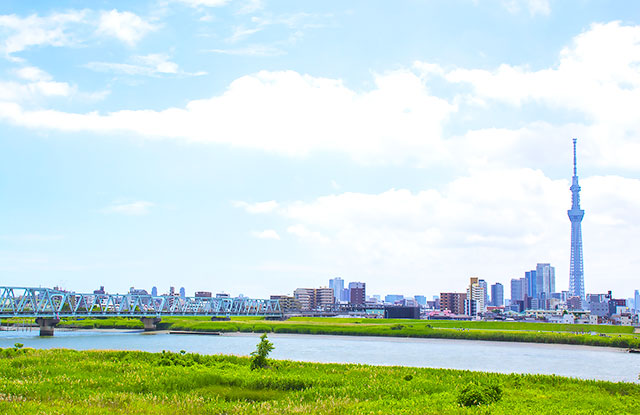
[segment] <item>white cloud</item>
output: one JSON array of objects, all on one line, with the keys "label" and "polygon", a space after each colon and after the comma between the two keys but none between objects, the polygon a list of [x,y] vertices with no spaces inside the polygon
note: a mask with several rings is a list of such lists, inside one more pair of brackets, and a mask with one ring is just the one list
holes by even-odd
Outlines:
[{"label": "white cloud", "polygon": [[87,131],[104,132],[127,131],[154,138],[181,138],[193,141],[221,143],[239,147],[256,148],[275,153],[301,156],[313,151],[334,151],[345,152],[360,161],[378,163],[411,161],[415,163],[441,160],[446,151],[441,138],[442,124],[456,108],[445,100],[432,96],[417,75],[407,71],[399,71],[376,76],[376,85],[371,91],[357,92],[349,89],[339,80],[312,77],[291,71],[277,72],[262,71],[255,75],[245,76],[234,81],[223,94],[209,99],[192,101],[184,108],[170,108],[163,111],[120,111],[104,115],[95,113],[77,114],[54,111],[26,111],[14,104],[0,105],[0,116],[20,125],[67,131]]},{"label": "white cloud", "polygon": [[253,56],[268,57],[279,56],[285,54],[285,51],[277,47],[269,45],[262,45],[258,44],[240,48],[224,49],[209,49],[204,52],[208,52],[228,55],[247,56]]},{"label": "white cloud", "polygon": [[503,64],[494,71],[474,69],[457,69],[448,72],[445,76],[448,81],[455,83],[466,83],[472,86],[475,94],[481,97],[503,101],[513,105],[521,105],[528,101],[538,101],[556,107],[580,110],[599,121],[620,121],[627,122],[637,119],[634,104],[638,104],[640,96],[640,72],[636,69],[640,63],[640,26],[622,26],[618,21],[605,24],[595,24],[587,31],[575,37],[572,46],[562,50],[558,65],[554,67],[533,71],[526,67]]},{"label": "white cloud", "polygon": [[246,0],[244,4],[237,13],[242,14],[248,14],[253,13],[264,8],[264,1],[262,0]]},{"label": "white cloud", "polygon": [[233,202],[233,206],[244,209],[246,212],[254,214],[273,212],[279,205],[276,201],[272,200],[270,201],[253,203],[249,203],[242,201],[237,201]]},{"label": "white cloud", "polygon": [[523,8],[527,9],[530,15],[533,16],[540,14],[541,15],[549,15],[551,12],[551,8],[549,0],[503,0],[503,4],[509,12],[513,13],[517,13]]},{"label": "white cloud", "polygon": [[116,202],[107,207],[103,208],[101,211],[102,213],[115,214],[119,214],[133,216],[139,216],[148,214],[150,209],[156,205],[152,202],[144,201],[136,201],[134,202]]},{"label": "white cloud", "polygon": [[[557,290],[567,289],[568,281],[569,223],[566,212],[570,202],[569,181],[548,179],[540,170],[524,169],[482,169],[455,180],[439,191],[433,189],[417,192],[401,189],[392,189],[379,194],[347,193],[322,197],[309,201],[282,203],[269,214],[290,221],[287,231],[309,245],[319,265],[333,264],[335,271],[348,275],[366,276],[369,285],[406,292],[438,292],[442,290],[462,290],[470,275],[479,275],[491,281],[508,282],[510,278],[519,276],[538,262],[550,262],[557,267]],[[623,274],[627,266],[621,258],[635,256],[634,248],[640,241],[640,221],[634,213],[640,209],[640,180],[609,176],[596,176],[582,180],[583,206],[587,211],[583,224],[587,289],[591,292],[621,288],[634,277],[622,278],[613,287],[607,277],[613,273]],[[610,218],[623,218],[623,223]]]},{"label": "white cloud", "polygon": [[326,244],[330,242],[329,238],[323,235],[319,232],[311,231],[305,226],[301,224],[289,226],[286,231],[297,236],[302,239],[308,241],[312,241],[317,243]]},{"label": "white cloud", "polygon": [[[636,110],[640,105],[640,26],[628,26],[613,22],[606,24],[596,24],[580,35],[560,54],[556,66],[535,70],[522,66],[503,65],[493,70],[443,67],[432,63],[417,62],[411,70],[401,70],[375,75],[373,87],[357,90],[347,87],[341,80],[315,77],[291,71],[262,72],[238,78],[221,94],[163,110],[124,110],[103,114],[92,112],[82,114],[48,110],[33,111],[17,103],[19,94],[12,85],[0,86],[11,93],[0,106],[0,117],[19,125],[34,128],[84,132],[127,132],[154,139],[162,138],[181,139],[255,149],[296,157],[325,152],[346,154],[362,164],[450,165],[454,160],[463,169],[490,164],[540,166],[549,161],[548,152],[558,148],[557,140],[578,136],[585,164],[638,170],[640,153],[640,121]],[[558,126],[548,122],[532,122],[513,128],[492,127],[466,131],[454,137],[443,134],[443,129],[450,121],[457,122],[465,116],[458,108],[482,103],[490,115],[496,102],[516,108],[531,104],[554,110],[577,113],[573,122]],[[127,64],[92,63],[94,69],[116,70],[128,73],[180,73],[180,69],[163,54],[142,56]],[[429,87],[434,76],[469,89],[452,98],[444,99],[432,94]],[[40,88],[44,93],[55,94],[55,85],[42,84]]]},{"label": "white cloud", "polygon": [[[515,66],[504,64],[493,70],[459,68],[448,70],[433,64],[418,63],[414,66],[427,77],[442,75],[448,82],[470,86],[471,92],[465,97],[474,102],[485,102],[488,107],[495,101],[518,107],[529,104],[541,105],[552,110],[563,111],[574,111],[582,115],[573,118],[581,120],[572,125],[573,133],[566,126],[556,127],[556,132],[546,129],[552,136],[563,137],[576,136],[578,131],[592,162],[604,166],[612,166],[636,169],[640,166],[636,161],[640,155],[640,120],[637,116],[637,109],[640,105],[640,26],[623,26],[618,21],[605,24],[594,24],[588,30],[574,38],[571,46],[564,48],[560,54],[558,65],[534,71],[525,66]],[[527,127],[519,132],[530,135],[531,129]],[[522,138],[513,131],[514,141]],[[487,145],[496,145],[495,140],[487,141]]]},{"label": "white cloud", "polygon": [[34,82],[41,81],[48,81],[52,80],[52,76],[39,68],[31,66],[27,66],[17,69],[15,72],[18,77],[26,80]]},{"label": "white cloud", "polygon": [[132,63],[93,62],[84,65],[89,69],[101,72],[110,72],[131,75],[155,76],[166,75],[200,76],[207,73],[202,72],[191,73],[182,71],[176,63],[169,60],[169,56],[165,54],[150,54],[148,55],[136,56],[132,58]]},{"label": "white cloud", "polygon": [[117,38],[127,44],[133,46],[148,33],[158,28],[157,26],[143,19],[137,15],[128,11],[120,12],[114,8],[113,10],[101,12],[98,24],[97,34],[112,36]]},{"label": "white cloud", "polygon": [[187,6],[196,8],[197,7],[218,7],[223,6],[230,2],[230,0],[172,0],[172,1],[183,4]]},{"label": "white cloud", "polygon": [[268,239],[279,240],[281,239],[279,235],[276,231],[271,229],[266,229],[268,230],[258,231],[252,232],[252,235],[257,238],[262,239]]},{"label": "white cloud", "polygon": [[234,43],[244,39],[249,36],[256,33],[260,32],[263,28],[259,27],[256,27],[248,29],[243,26],[236,26],[231,36],[226,40],[232,43]]},{"label": "white cloud", "polygon": [[37,100],[44,97],[66,97],[75,93],[76,88],[64,82],[44,81],[31,82],[26,84],[11,81],[5,82],[0,82],[0,106],[3,100],[17,102]]},{"label": "white cloud", "polygon": [[4,28],[10,34],[2,41],[1,51],[10,59],[20,61],[21,59],[11,55],[20,52],[34,46],[41,46],[45,45],[58,47],[71,45],[75,43],[73,36],[67,30],[70,25],[77,24],[85,22],[87,13],[84,11],[70,11],[63,13],[53,13],[45,17],[41,17],[35,14],[25,17],[20,17],[14,14],[8,15],[0,15],[0,28]]}]

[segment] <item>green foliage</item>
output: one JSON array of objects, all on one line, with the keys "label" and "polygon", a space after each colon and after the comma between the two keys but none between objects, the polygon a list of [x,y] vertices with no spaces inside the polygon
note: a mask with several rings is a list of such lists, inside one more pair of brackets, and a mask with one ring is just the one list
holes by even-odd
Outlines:
[{"label": "green foliage", "polygon": [[[440,414],[489,413],[497,415],[538,413],[543,414],[640,413],[640,384],[599,382],[540,375],[507,375],[456,370],[311,363],[278,361],[277,370],[251,370],[251,358],[245,357],[183,353],[151,353],[131,351],[88,351],[29,349],[12,348],[0,349],[0,413],[22,415],[42,413],[51,414],[166,414],[187,413],[210,414],[343,414],[347,415],[366,414]],[[458,401],[464,389],[470,401],[482,401],[479,407],[466,407]]]},{"label": "green foliage", "polygon": [[25,344],[19,343],[14,343],[14,348],[17,349],[22,349],[24,345]]},{"label": "green foliage", "polygon": [[268,367],[268,362],[267,358],[270,352],[274,349],[274,345],[267,338],[267,334],[265,333],[261,335],[260,340],[255,351],[251,353],[251,362],[250,366],[251,370],[266,368]]},{"label": "green foliage", "polygon": [[499,401],[502,397],[502,387],[499,383],[485,384],[472,381],[463,386],[458,393],[456,401],[457,401],[458,405],[466,407],[484,405],[488,405]]}]

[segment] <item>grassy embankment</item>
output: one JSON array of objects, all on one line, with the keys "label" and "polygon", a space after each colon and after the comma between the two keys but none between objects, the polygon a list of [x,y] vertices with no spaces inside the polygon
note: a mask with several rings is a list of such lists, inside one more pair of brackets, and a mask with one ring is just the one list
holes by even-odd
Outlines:
[{"label": "grassy embankment", "polygon": [[[640,385],[577,380],[553,376],[529,375],[507,375],[454,370],[308,363],[285,361],[271,361],[269,369],[250,371],[248,358],[229,356],[208,356],[195,354],[106,351],[36,350],[0,349],[0,413],[23,414],[45,413],[50,414],[166,414],[187,413],[210,414],[459,414],[595,414],[600,413],[633,414],[640,413]],[[462,407],[458,400],[464,388],[474,383],[501,389],[501,398],[496,402],[483,406]]]},{"label": "grassy embankment", "polygon": [[[158,329],[194,331],[245,332],[264,332],[306,334],[349,335],[461,339],[521,342],[550,343],[633,348],[640,348],[640,335],[633,334],[633,327],[625,326],[508,322],[409,320],[363,319],[345,318],[294,318],[284,321],[269,321],[256,317],[241,317],[233,318],[229,321],[212,321],[208,318],[200,317],[164,317]],[[118,318],[71,320],[63,319],[58,326],[72,328],[101,328],[142,329],[142,324],[139,319]]]}]

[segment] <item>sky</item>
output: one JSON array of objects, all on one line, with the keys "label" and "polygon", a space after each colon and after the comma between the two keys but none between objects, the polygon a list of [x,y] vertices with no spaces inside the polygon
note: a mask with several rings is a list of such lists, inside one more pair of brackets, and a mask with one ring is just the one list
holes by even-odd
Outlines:
[{"label": "sky", "polygon": [[640,283],[640,3],[598,0],[451,0],[343,1],[255,0],[37,1],[4,0],[0,4],[0,285],[60,287],[83,293],[104,285],[109,293],[156,286],[161,294],[171,286],[264,298],[272,294],[291,294],[295,288],[327,286],[330,278],[367,282],[367,294],[437,295],[441,292],[464,292],[471,275],[504,284],[507,299],[510,280],[544,262],[556,267],[556,291],[567,290],[569,283],[572,138],[578,137],[578,173],[580,178],[586,291],[628,298]]}]

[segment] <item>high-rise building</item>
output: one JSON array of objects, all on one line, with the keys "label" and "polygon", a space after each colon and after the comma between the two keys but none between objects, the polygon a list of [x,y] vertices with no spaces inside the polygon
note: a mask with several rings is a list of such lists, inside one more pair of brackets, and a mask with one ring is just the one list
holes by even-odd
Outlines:
[{"label": "high-rise building", "polygon": [[510,298],[512,302],[519,301],[524,301],[527,294],[527,278],[520,278],[518,279],[511,279],[511,298]]},{"label": "high-rise building", "polygon": [[478,283],[482,288],[484,292],[484,301],[485,307],[488,306],[490,301],[489,296],[489,288],[485,280],[479,278]]},{"label": "high-rise building", "polygon": [[417,303],[422,306],[426,306],[427,305],[427,301],[426,296],[422,295],[415,295],[414,298]]},{"label": "high-rise building", "polygon": [[180,295],[181,298],[185,298],[186,296],[186,292],[184,287],[181,287],[179,291]]},{"label": "high-rise building", "polygon": [[581,222],[584,216],[584,210],[580,209],[580,200],[579,193],[581,189],[578,182],[577,169],[576,144],[577,139],[573,138],[573,160],[574,158],[572,185],[570,189],[572,193],[572,205],[570,210],[568,210],[568,214],[571,224],[571,247],[570,270],[570,279],[569,290],[570,296],[573,296],[585,299],[584,278],[582,237],[581,228]]},{"label": "high-rise building", "polygon": [[634,298],[635,312],[639,314],[640,314],[640,292],[639,290],[635,290],[634,294]]},{"label": "high-rise building", "polygon": [[387,294],[389,295],[385,295],[384,302],[386,303],[393,304],[404,299],[404,296],[399,294]]},{"label": "high-rise building", "polygon": [[523,300],[525,296],[533,297],[537,297],[538,293],[538,287],[537,274],[536,270],[532,270],[525,273],[526,287],[523,296]]},{"label": "high-rise building", "polygon": [[153,296],[157,296],[158,295],[158,291],[156,286],[153,286],[151,291],[151,295]]},{"label": "high-rise building", "polygon": [[335,302],[341,301],[342,299],[342,293],[344,289],[344,281],[343,279],[339,277],[335,277],[335,278],[329,280],[329,288],[333,289]]},{"label": "high-rise building", "polygon": [[466,293],[440,293],[440,310],[448,310],[453,313],[462,315],[465,311],[464,309],[466,297]]},{"label": "high-rise building", "polygon": [[349,282],[349,289],[350,297],[349,302],[352,304],[364,304],[366,301],[366,284],[363,282]]},{"label": "high-rise building", "polygon": [[486,292],[486,284],[483,286],[480,281],[477,277],[471,277],[469,286],[467,289],[467,297],[465,303],[465,314],[471,316],[476,316],[482,313],[486,312],[486,306],[485,302]]},{"label": "high-rise building", "polygon": [[547,263],[538,263],[536,267],[536,286],[539,288],[537,292],[539,297],[541,293],[545,294],[546,298],[551,298],[551,293],[555,293],[555,267],[553,267]]},{"label": "high-rise building", "polygon": [[492,285],[491,286],[491,305],[493,306],[500,307],[504,305],[504,288],[502,284],[501,283],[497,283]]}]

